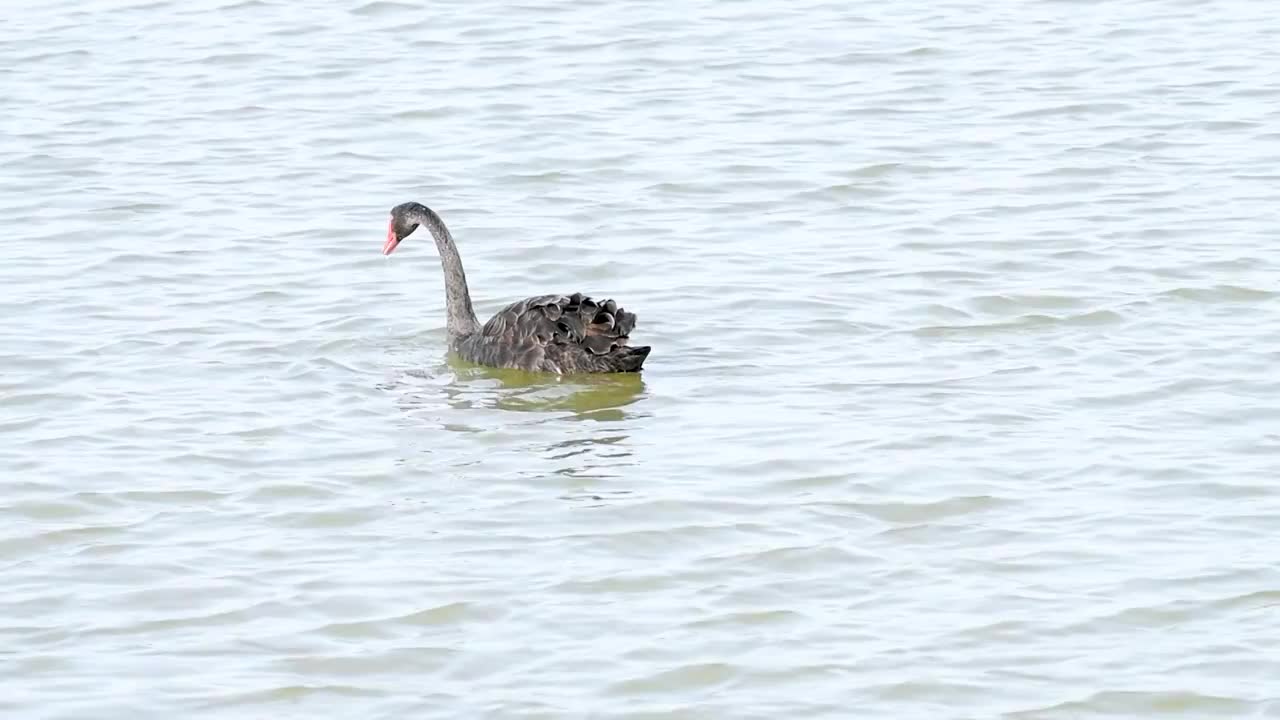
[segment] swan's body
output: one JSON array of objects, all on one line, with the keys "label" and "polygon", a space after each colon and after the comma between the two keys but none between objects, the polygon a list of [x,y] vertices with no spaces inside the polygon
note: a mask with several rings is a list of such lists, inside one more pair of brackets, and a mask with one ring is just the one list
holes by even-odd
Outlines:
[{"label": "swan's body", "polygon": [[436,212],[418,203],[404,203],[392,209],[384,254],[390,254],[400,242],[420,225],[425,225],[435,240],[440,256],[445,279],[447,326],[450,348],[465,360],[487,366],[563,374],[588,373],[639,372],[650,351],[650,347],[628,347],[629,335],[636,323],[636,316],[620,307],[612,300],[597,301],[581,294],[535,296],[512,303],[499,311],[482,327],[476,319],[460,258],[450,233]]}]

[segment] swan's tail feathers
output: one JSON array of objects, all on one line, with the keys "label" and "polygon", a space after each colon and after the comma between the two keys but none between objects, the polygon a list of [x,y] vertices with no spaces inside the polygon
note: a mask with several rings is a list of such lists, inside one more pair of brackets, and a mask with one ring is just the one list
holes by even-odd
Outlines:
[{"label": "swan's tail feathers", "polygon": [[640,371],[651,350],[651,346],[641,346],[639,347],[623,347],[618,349],[618,367],[620,372],[636,372]]}]

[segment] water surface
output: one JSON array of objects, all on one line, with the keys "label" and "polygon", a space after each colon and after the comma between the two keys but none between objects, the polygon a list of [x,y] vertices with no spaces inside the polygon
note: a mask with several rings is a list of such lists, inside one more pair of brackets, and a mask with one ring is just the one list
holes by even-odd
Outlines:
[{"label": "water surface", "polygon": [[[1280,312],[1275,245],[1280,154],[1280,19],[1262,2],[691,3],[337,3],[53,1],[10,11],[0,27],[0,508],[0,710],[12,718],[189,717],[887,718],[1280,717],[1277,601]],[[481,316],[523,295],[580,291],[617,300],[640,317],[636,340],[655,346],[642,377],[558,379],[482,370],[446,358],[441,273],[429,238],[412,236],[392,258],[379,256],[388,208],[410,199],[438,209],[457,237]]]}]

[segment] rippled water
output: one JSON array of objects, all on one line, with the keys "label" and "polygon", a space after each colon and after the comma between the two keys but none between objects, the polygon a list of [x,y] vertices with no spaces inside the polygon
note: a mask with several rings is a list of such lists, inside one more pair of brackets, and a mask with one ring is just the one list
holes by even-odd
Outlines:
[{"label": "rippled water", "polygon": [[[895,718],[1280,717],[1280,576],[1272,535],[1280,524],[1280,299],[1275,248],[1280,151],[1280,19],[1257,2],[903,2],[499,3],[59,2],[9,9],[0,28],[0,507],[0,708],[8,718],[195,717]],[[479,370],[446,359],[441,274],[430,239],[414,236],[390,259],[378,255],[389,207],[409,199],[437,208],[457,236],[481,316],[523,295],[579,291],[615,298],[641,317],[635,340],[655,346],[643,377],[549,378]]]}]

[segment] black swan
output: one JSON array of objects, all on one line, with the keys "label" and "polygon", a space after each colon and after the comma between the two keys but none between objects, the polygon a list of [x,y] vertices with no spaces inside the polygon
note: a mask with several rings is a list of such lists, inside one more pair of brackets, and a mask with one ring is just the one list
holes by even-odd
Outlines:
[{"label": "black swan", "polygon": [[421,224],[429,230],[436,243],[444,273],[449,347],[465,360],[487,366],[557,374],[639,372],[652,348],[627,346],[637,318],[610,299],[601,303],[581,294],[533,296],[513,303],[500,310],[481,327],[474,312],[462,264],[451,234],[438,214],[420,203],[408,202],[393,207],[382,254],[388,255]]}]

